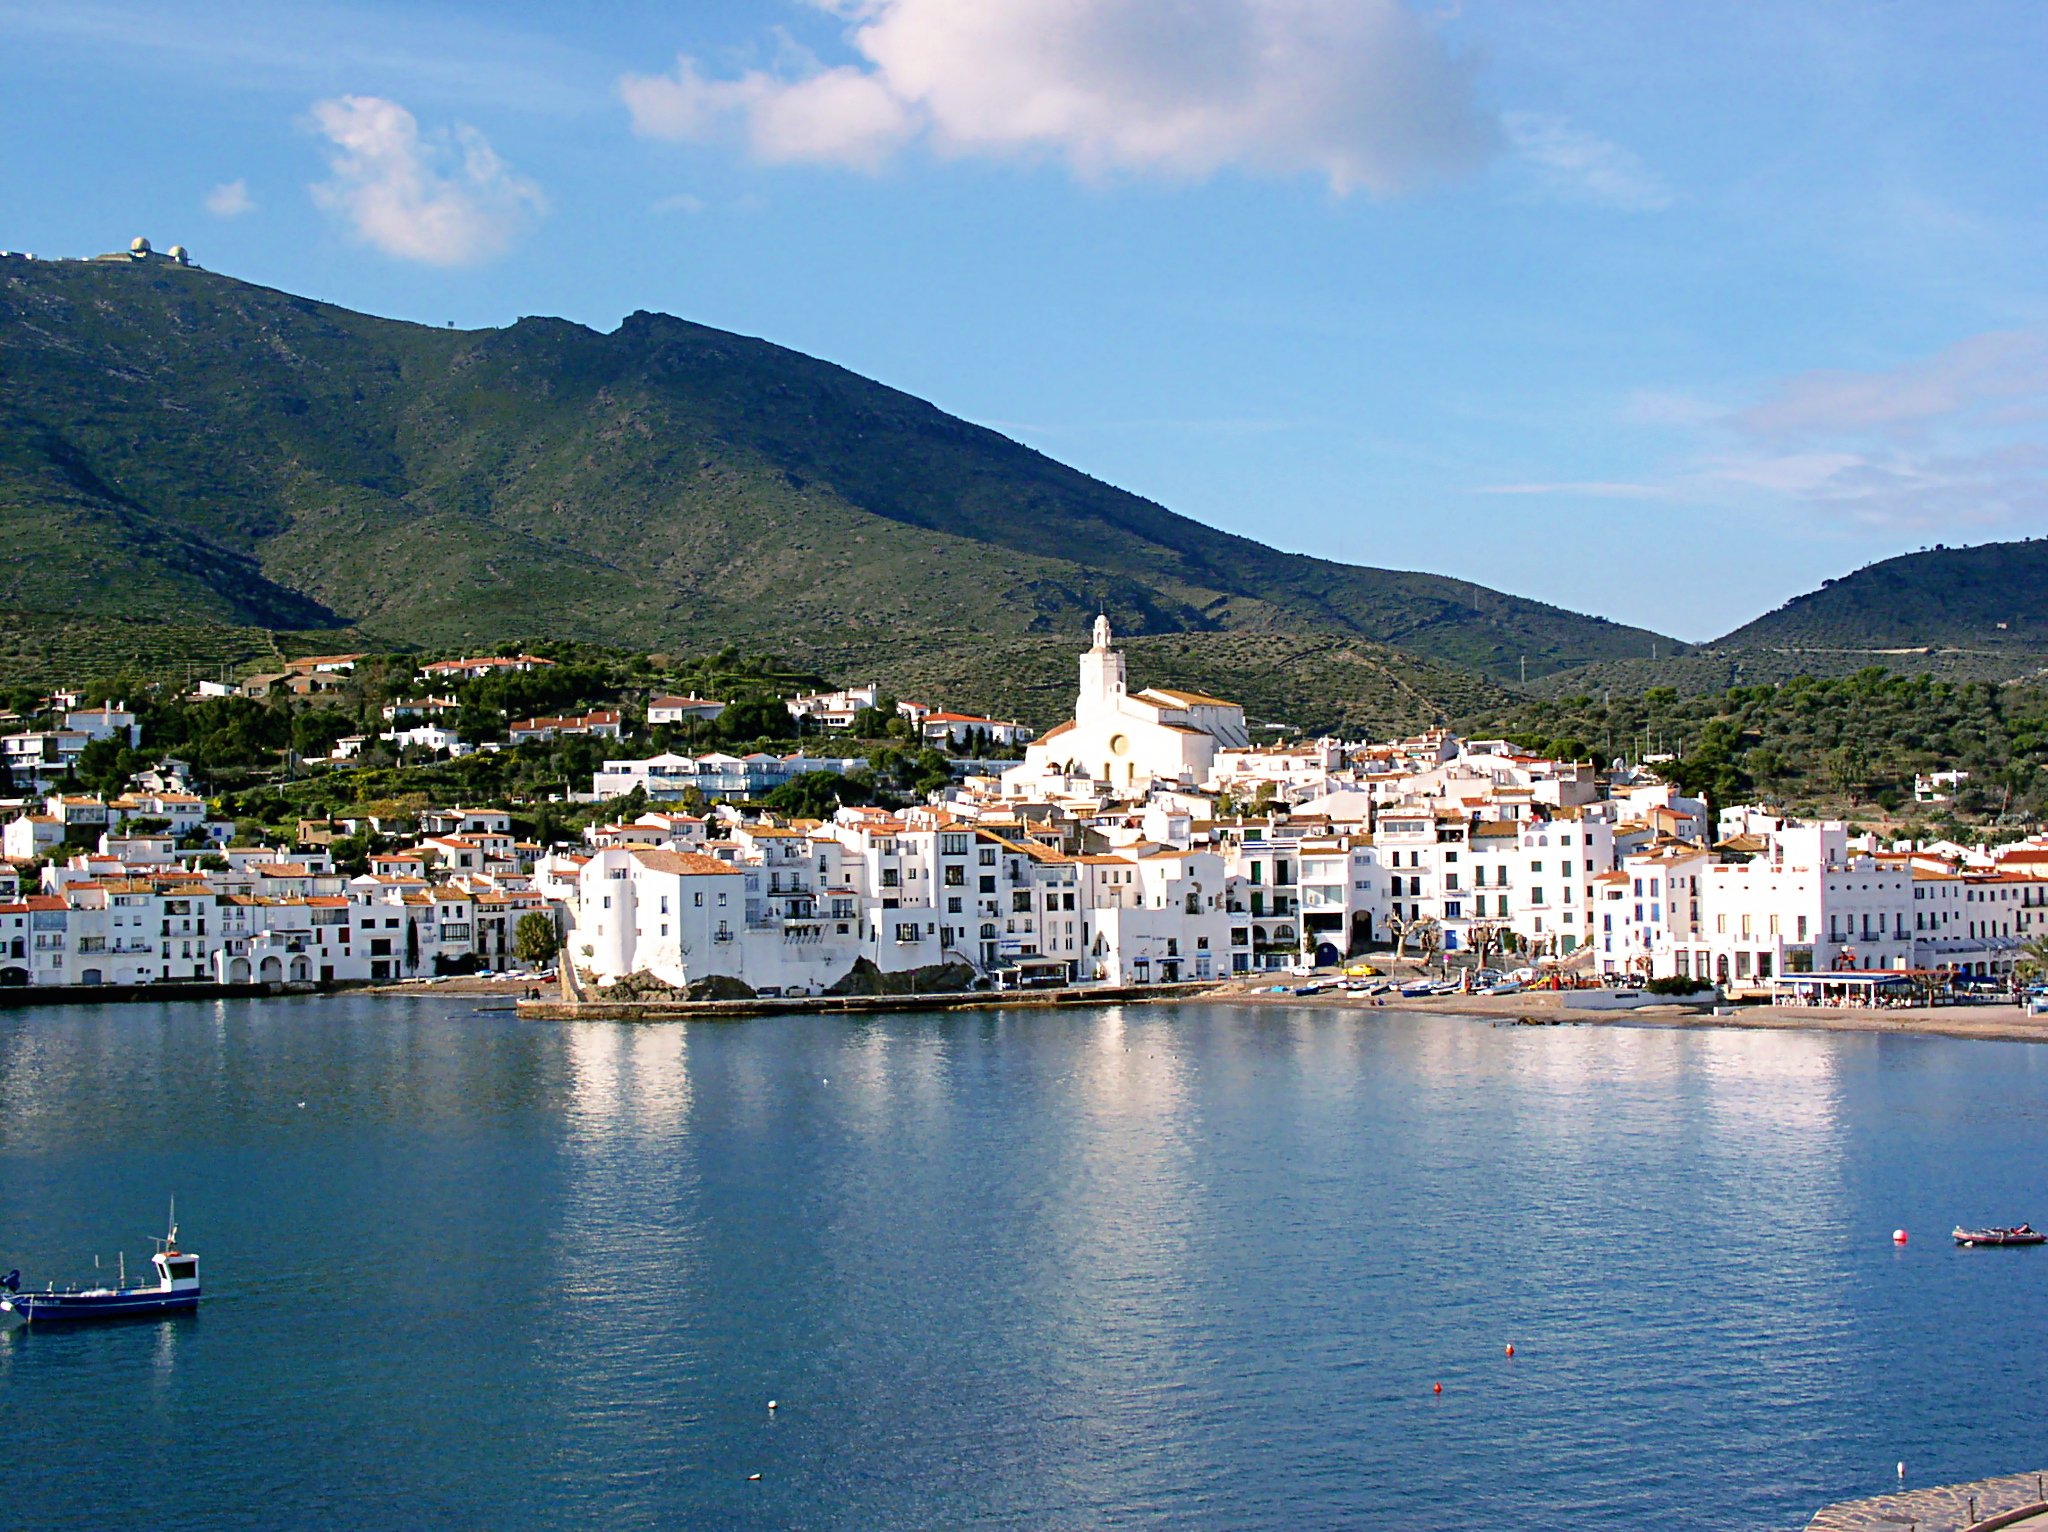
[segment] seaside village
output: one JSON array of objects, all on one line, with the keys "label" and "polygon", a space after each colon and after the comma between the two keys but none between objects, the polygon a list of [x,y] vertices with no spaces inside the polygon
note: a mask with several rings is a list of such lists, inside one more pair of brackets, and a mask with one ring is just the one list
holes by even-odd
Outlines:
[{"label": "seaside village", "polygon": [[[844,807],[822,822],[750,812],[746,801],[802,772],[849,770],[852,758],[666,754],[604,762],[590,788],[594,802],[635,794],[647,811],[592,823],[573,845],[518,840],[511,811],[450,805],[400,825],[341,821],[326,830],[399,838],[350,877],[316,844],[241,846],[171,760],[111,800],[56,791],[25,799],[0,836],[0,983],[42,985],[385,983],[514,966],[521,918],[545,915],[576,993],[822,994],[876,973],[941,987],[1194,982],[1394,955],[1588,982],[1689,978],[1732,995],[1850,993],[1929,974],[2007,981],[2027,941],[2048,934],[2048,839],[1974,850],[1955,845],[1883,846],[1836,823],[1799,823],[1755,805],[1708,810],[1640,763],[1603,770],[1436,730],[1392,742],[1255,744],[1240,706],[1160,684],[1133,690],[1106,618],[1095,622],[1071,718],[1037,738],[1022,725],[916,708],[923,738],[1024,746],[1022,761],[957,757],[952,785],[905,810]],[[16,784],[49,782],[91,740],[117,737],[146,750],[133,712],[71,706],[58,728],[4,739]],[[617,713],[515,723],[512,735],[572,731],[617,738]],[[315,692],[350,660],[307,660],[264,682]],[[832,722],[876,701],[873,690],[790,701]],[[548,663],[511,655],[427,666],[425,683],[451,672]],[[715,716],[716,700],[653,697],[647,715]],[[439,749],[460,745],[437,719],[398,708],[391,731],[440,730]]]}]

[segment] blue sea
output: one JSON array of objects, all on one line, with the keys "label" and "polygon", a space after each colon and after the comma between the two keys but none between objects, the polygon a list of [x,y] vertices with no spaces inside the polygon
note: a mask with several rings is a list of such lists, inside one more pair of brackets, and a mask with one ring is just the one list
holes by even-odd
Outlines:
[{"label": "blue sea", "polygon": [[1798,1528],[1823,1501],[1923,1484],[2048,1465],[2048,1250],[1956,1250],[1946,1233],[1956,1221],[2048,1222],[2048,1048],[1942,1039],[1615,1027],[1501,1028],[1482,1020],[1318,1007],[1170,1006],[653,1025],[533,1023],[451,999],[330,998],[0,1011],[0,1267],[69,1282],[122,1251],[138,1271],[172,1195],[209,1295],[193,1319],[0,1336],[0,1529],[87,1528]]}]

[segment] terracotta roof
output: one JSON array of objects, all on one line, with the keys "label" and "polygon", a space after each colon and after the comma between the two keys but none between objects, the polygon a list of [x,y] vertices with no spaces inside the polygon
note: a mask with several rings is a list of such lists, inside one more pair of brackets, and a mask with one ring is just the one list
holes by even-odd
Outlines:
[{"label": "terracotta roof", "polygon": [[733,864],[724,862],[714,857],[693,853],[649,849],[630,852],[633,859],[651,871],[686,876],[734,875],[739,869]]},{"label": "terracotta roof", "polygon": [[1163,687],[1148,687],[1140,696],[1152,695],[1166,698],[1184,706],[1210,706],[1230,708],[1238,705],[1226,700],[1200,693]]}]

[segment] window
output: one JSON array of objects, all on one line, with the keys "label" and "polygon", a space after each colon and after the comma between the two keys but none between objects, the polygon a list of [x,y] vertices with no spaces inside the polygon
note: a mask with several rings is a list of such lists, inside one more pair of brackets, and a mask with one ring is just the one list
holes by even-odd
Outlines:
[{"label": "window", "polygon": [[996,878],[992,875],[984,875],[979,877],[979,893],[992,896],[996,891]]},{"label": "window", "polygon": [[1028,891],[1019,890],[1013,892],[1013,901],[1012,906],[1013,912],[1022,913],[1029,913],[1032,908],[1032,900]]}]

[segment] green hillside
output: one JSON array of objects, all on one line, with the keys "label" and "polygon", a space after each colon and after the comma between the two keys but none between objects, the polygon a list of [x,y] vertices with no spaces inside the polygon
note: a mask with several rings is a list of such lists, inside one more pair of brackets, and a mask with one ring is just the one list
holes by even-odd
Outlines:
[{"label": "green hillside", "polygon": [[165,261],[0,262],[0,608],[277,629],[354,625],[389,642],[460,646],[538,634],[640,647],[702,647],[731,639],[774,646],[883,644],[907,659],[947,634],[1076,636],[1103,605],[1128,634],[1331,634],[1505,677],[1643,654],[1662,637],[1436,576],[1355,568],[1286,553],[1210,529],[855,374],[779,347],[655,314],[634,314],[609,336],[551,318],[469,333],[380,320]]},{"label": "green hillside", "polygon": [[[1688,696],[1666,686],[1635,693],[1565,695],[1480,711],[1464,721],[1472,733],[1505,735],[1538,749],[1598,759],[1676,756],[1663,770],[1688,791],[1708,794],[1719,805],[1761,800],[1793,812],[1883,822],[2033,824],[2048,810],[2048,686],[1894,675],[1875,665],[1845,676],[1797,677],[1781,685],[1755,684]],[[1958,768],[1971,775],[1949,803],[1920,806],[1913,801],[1915,773]]]},{"label": "green hillside", "polygon": [[[1132,687],[1165,684],[1220,693],[1244,705],[1252,724],[1279,723],[1311,733],[1333,732],[1359,738],[1405,733],[1510,702],[1506,689],[1466,670],[1417,658],[1389,647],[1330,633],[1191,633],[1118,638],[1127,653]],[[793,646],[788,655],[816,670],[856,682],[875,680],[902,696],[1024,720],[1042,729],[1070,716],[1077,684],[1077,655],[1085,643],[1069,636],[1018,635],[995,647],[969,632],[933,632],[913,656],[884,640],[855,638]]]},{"label": "green hillside", "polygon": [[1782,648],[1867,651],[1923,647],[1985,650],[1994,653],[2048,651],[2048,540],[2030,540],[1959,548],[1940,547],[1877,562],[1801,596],[1706,646],[1714,650]]}]

